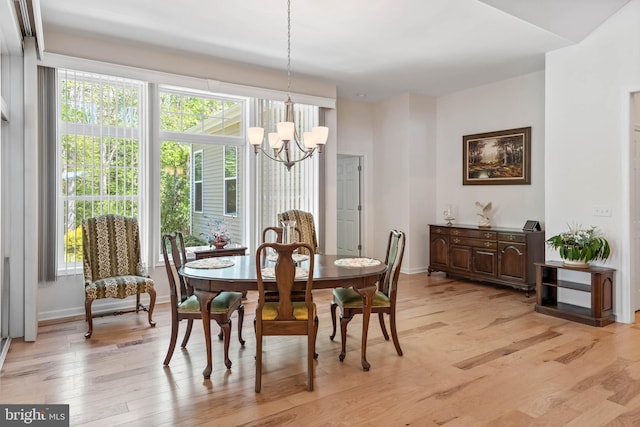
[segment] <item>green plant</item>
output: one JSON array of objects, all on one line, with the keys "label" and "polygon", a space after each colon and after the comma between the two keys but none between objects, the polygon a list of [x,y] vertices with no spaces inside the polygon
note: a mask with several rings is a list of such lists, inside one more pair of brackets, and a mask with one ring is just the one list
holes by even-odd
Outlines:
[{"label": "green plant", "polygon": [[598,230],[597,227],[583,228],[579,225],[573,227],[569,226],[569,230],[560,234],[553,236],[546,240],[547,244],[554,249],[557,249],[561,258],[565,260],[588,262],[599,260],[607,261],[611,251],[609,243]]}]

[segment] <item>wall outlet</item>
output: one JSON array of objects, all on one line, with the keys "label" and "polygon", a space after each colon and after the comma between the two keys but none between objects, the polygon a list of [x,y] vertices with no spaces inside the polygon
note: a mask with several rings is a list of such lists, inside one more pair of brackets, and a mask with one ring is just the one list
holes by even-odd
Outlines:
[{"label": "wall outlet", "polygon": [[600,205],[602,206],[593,206],[592,210],[593,212],[593,216],[606,217],[611,217],[612,215],[611,208],[608,206],[604,206]]}]

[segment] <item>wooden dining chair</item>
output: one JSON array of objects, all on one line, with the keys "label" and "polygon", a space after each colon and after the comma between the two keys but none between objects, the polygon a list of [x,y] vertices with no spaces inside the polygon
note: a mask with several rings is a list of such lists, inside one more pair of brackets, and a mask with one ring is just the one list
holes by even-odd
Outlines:
[{"label": "wooden dining chair", "polygon": [[[262,243],[272,242],[279,243],[283,243],[283,227],[271,226],[264,229],[262,233]],[[265,301],[277,301],[278,297],[278,290],[267,290],[265,293]],[[294,290],[292,294],[292,300],[297,301],[304,301],[305,297],[305,290]],[[299,228],[295,226],[297,242],[301,242],[301,232]],[[263,256],[267,256],[269,251],[265,251]]]},{"label": "wooden dining chair", "polygon": [[[405,232],[392,230],[389,235],[387,250],[385,260],[386,270],[378,282],[378,288],[372,299],[371,313],[377,313],[384,338],[389,341],[389,336],[385,325],[384,314],[389,314],[391,333],[398,356],[403,355],[397,335],[396,320],[397,285],[401,267],[406,239]],[[339,306],[341,310],[340,323],[342,346],[339,360],[343,361],[346,355],[347,326],[355,314],[363,314],[363,300],[361,295],[352,288],[335,288],[333,292],[333,300],[331,304],[331,314],[333,329],[330,339],[333,340],[336,334],[336,310]],[[363,342],[362,346],[366,346],[366,342]]]},{"label": "wooden dining chair", "polygon": [[[262,366],[262,352],[263,336],[276,335],[307,335],[307,390],[313,390],[313,362],[316,357],[315,347],[318,325],[318,320],[316,306],[312,299],[312,294],[314,263],[313,248],[305,243],[296,242],[292,244],[264,243],[258,247],[256,254],[256,272],[258,291],[259,295],[254,324],[256,337],[256,368],[255,391],[260,392],[261,388]],[[295,250],[302,248],[307,249],[310,253],[305,289],[305,301],[292,301],[292,295],[297,269],[292,257]],[[262,255],[268,248],[272,248],[279,254],[273,270],[279,297],[278,301],[265,301],[265,285],[264,281]],[[300,276],[297,280],[304,280]]]},{"label": "wooden dining chair", "polygon": [[[187,259],[183,236],[180,232],[162,235],[162,250],[170,288],[171,308],[171,315],[172,321],[169,347],[163,364],[168,365],[172,357],[177,340],[179,323],[183,320],[187,320],[187,328],[180,347],[185,348],[189,339],[192,329],[194,320],[202,319],[199,302],[194,293],[193,289],[179,272]],[[222,291],[211,302],[210,307],[211,319],[216,321],[221,328],[219,339],[224,339],[224,349],[225,367],[230,368],[232,364],[229,358],[228,353],[232,325],[231,316],[234,311],[238,310],[238,340],[243,347],[245,343],[242,337],[242,329],[244,314],[244,307],[242,303],[242,293]],[[170,250],[171,261],[170,263],[168,250]],[[211,366],[211,360],[208,360],[208,366]]]}]

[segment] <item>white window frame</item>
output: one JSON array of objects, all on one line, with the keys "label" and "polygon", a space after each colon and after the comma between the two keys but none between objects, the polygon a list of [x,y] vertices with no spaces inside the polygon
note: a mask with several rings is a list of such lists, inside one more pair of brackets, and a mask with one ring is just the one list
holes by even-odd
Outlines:
[{"label": "white window frame", "polygon": [[[204,184],[204,150],[200,149],[193,152],[192,177],[192,212],[197,213],[203,213],[203,202],[204,196],[203,192]],[[200,153],[200,180],[196,180],[196,169],[197,157]],[[196,205],[197,184],[200,184],[200,210]]]},{"label": "white window frame", "polygon": [[[224,149],[223,160],[223,174],[224,196],[224,216],[237,217],[238,197],[238,146],[233,146],[225,145]],[[227,153],[226,151],[230,148],[234,148],[235,152],[235,168],[236,174],[233,176],[226,177],[226,157]],[[228,191],[227,182],[232,180],[236,182],[235,203],[236,207],[235,212],[230,213],[228,210]]]}]

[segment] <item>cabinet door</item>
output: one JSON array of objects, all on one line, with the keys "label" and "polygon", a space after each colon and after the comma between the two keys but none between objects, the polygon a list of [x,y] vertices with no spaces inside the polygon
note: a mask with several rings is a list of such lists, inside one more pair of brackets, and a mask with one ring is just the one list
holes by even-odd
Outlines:
[{"label": "cabinet door", "polygon": [[447,267],[449,264],[449,245],[448,236],[435,236],[431,239],[430,250],[430,265],[435,266]]},{"label": "cabinet door", "polygon": [[478,249],[474,249],[473,256],[473,272],[478,274],[491,276],[495,277],[497,273],[496,269],[497,265],[497,254],[495,250]]},{"label": "cabinet door", "polygon": [[525,283],[527,282],[527,253],[526,244],[501,242],[499,245],[499,278],[504,280],[517,281]]},{"label": "cabinet door", "polygon": [[450,252],[450,268],[470,272],[471,270],[472,249],[468,247],[452,245]]}]

